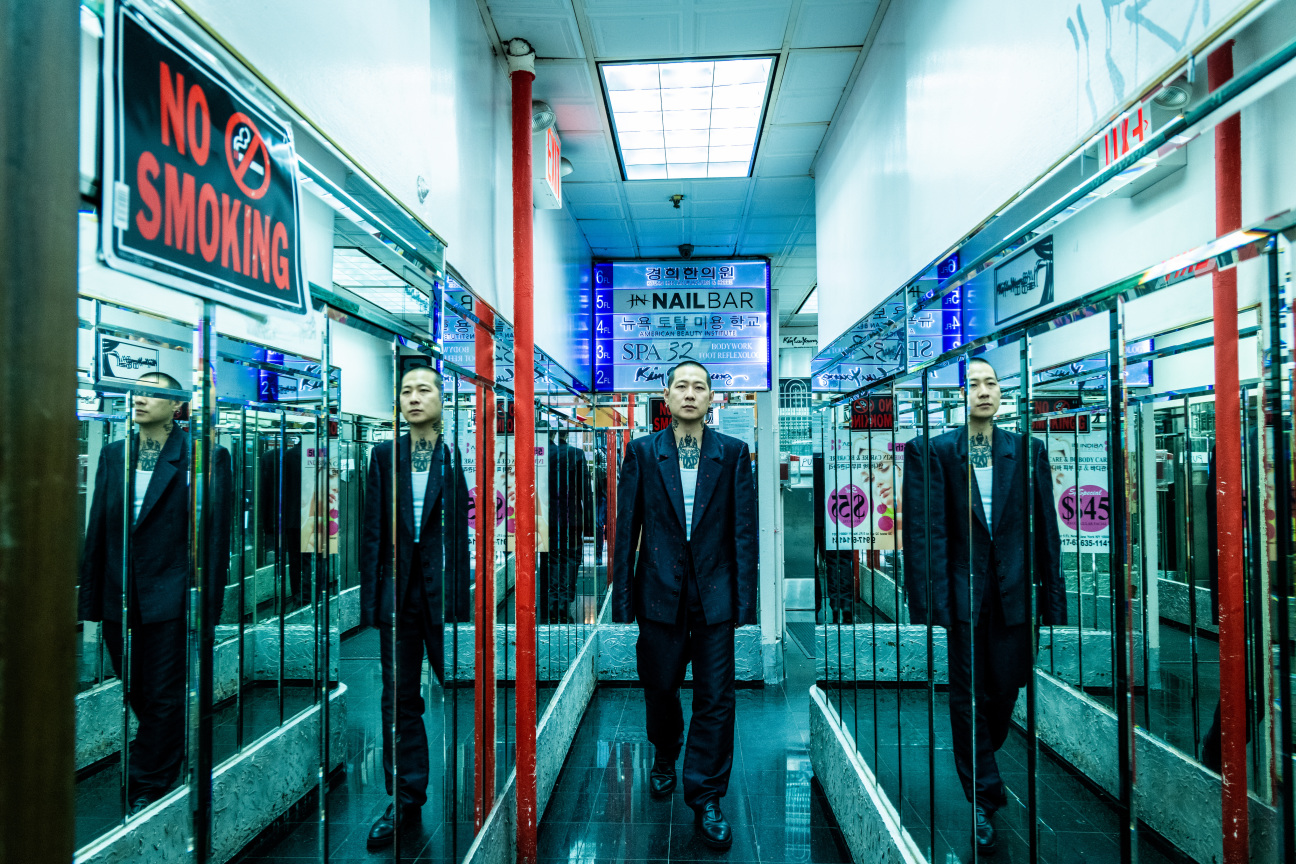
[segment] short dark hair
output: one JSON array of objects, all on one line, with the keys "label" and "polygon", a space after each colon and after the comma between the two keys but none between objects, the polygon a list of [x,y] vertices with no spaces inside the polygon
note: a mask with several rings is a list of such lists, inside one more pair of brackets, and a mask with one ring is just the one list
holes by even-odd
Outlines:
[{"label": "short dark hair", "polygon": [[998,374],[993,364],[992,364],[983,356],[977,356],[971,358],[968,362],[969,368],[972,363],[980,363],[985,365],[991,369],[992,373],[994,373],[996,380],[998,379]]},{"label": "short dark hair", "polygon": [[676,371],[683,367],[690,366],[696,367],[702,370],[705,376],[707,385],[709,390],[711,389],[710,375],[709,371],[702,363],[690,359],[686,359],[676,364],[669,369],[666,374],[666,387],[669,388],[673,385],[674,376]]},{"label": "short dark hair", "polygon": [[402,375],[400,380],[402,385],[405,378],[410,374],[417,371],[425,371],[431,374],[435,382],[440,393],[444,396],[444,382],[443,377],[440,372],[430,366],[421,364],[407,368]]},{"label": "short dark hair", "polygon": [[178,380],[172,376],[164,372],[158,371],[146,371],[135,380],[142,381],[147,378],[156,379],[155,383],[167,389],[176,390],[185,390]]}]

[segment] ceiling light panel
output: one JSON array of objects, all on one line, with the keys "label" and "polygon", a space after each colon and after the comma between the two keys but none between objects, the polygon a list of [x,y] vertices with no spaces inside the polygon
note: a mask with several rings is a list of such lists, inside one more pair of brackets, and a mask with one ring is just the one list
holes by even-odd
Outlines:
[{"label": "ceiling light panel", "polygon": [[345,288],[393,314],[405,316],[425,316],[430,314],[430,300],[424,293],[413,286],[400,276],[358,248],[336,247],[334,251],[333,280],[335,285]]},{"label": "ceiling light panel", "polygon": [[774,65],[773,56],[699,61],[602,64],[600,68],[614,126],[624,176],[628,180],[750,177]]}]

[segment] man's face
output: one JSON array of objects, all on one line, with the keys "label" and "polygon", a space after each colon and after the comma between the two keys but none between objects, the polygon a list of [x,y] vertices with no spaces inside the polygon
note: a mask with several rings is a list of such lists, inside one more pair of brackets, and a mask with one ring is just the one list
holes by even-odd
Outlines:
[{"label": "man's face", "polygon": [[973,362],[968,365],[967,378],[968,409],[970,417],[980,419],[991,419],[996,415],[1000,407],[1001,399],[1000,385],[992,367],[983,362]]},{"label": "man's face", "polygon": [[[135,423],[143,425],[150,425],[172,420],[182,403],[178,401],[139,394],[134,394],[132,398],[133,412],[133,419]],[[160,387],[165,389],[166,385],[150,378],[142,377],[139,383],[151,387]]]},{"label": "man's face", "polygon": [[403,379],[400,394],[400,406],[402,415],[406,421],[412,425],[420,425],[439,422],[442,414],[442,395],[434,376],[427,370],[417,369],[406,374]]},{"label": "man's face", "polygon": [[686,422],[698,420],[704,417],[709,407],[712,393],[708,377],[704,370],[696,366],[683,366],[675,370],[673,378],[664,395],[667,406],[673,418]]}]

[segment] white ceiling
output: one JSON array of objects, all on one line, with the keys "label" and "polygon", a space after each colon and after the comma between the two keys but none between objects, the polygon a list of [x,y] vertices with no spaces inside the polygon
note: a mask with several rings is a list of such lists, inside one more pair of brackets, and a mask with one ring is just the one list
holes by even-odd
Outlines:
[{"label": "white ceiling", "polygon": [[[596,256],[611,258],[679,257],[678,245],[693,243],[695,256],[765,255],[772,259],[772,285],[779,290],[780,310],[784,325],[813,324],[814,315],[792,316],[816,282],[814,183],[810,170],[826,131],[855,78],[887,3],[880,0],[652,0],[479,0],[484,17],[500,39],[527,38],[538,54],[534,96],[555,108],[563,155],[572,161],[574,172],[563,179],[564,204],[576,218]],[[761,53],[778,55],[775,76],[751,179],[623,181],[597,70],[597,62],[730,56]],[[677,193],[686,197],[678,210],[669,199]]]}]

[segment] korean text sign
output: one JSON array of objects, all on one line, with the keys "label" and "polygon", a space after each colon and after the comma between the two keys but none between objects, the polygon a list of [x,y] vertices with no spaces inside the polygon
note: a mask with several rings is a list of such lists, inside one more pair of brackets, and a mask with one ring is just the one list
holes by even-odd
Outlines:
[{"label": "korean text sign", "polygon": [[770,389],[770,308],[769,263],[764,260],[708,260],[632,261],[595,264],[594,390],[602,392],[639,392],[663,390],[667,370],[684,359],[704,364],[710,372],[714,391],[758,391]]}]

